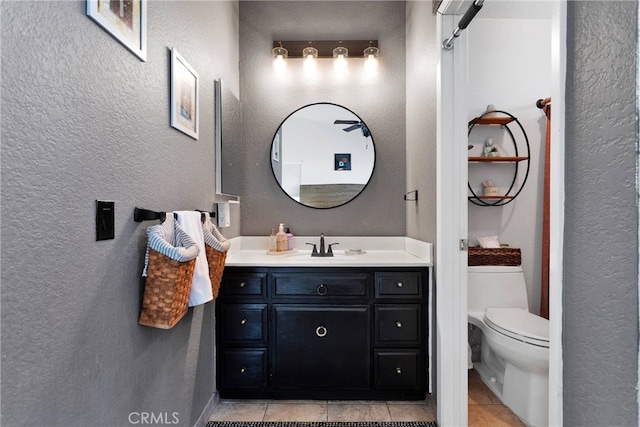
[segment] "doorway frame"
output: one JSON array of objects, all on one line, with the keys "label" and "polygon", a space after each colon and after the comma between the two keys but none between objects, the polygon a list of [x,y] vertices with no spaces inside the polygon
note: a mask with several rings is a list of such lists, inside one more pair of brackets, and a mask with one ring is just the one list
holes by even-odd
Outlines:
[{"label": "doorway frame", "polygon": [[[464,0],[444,0],[438,8],[436,38],[438,52],[437,63],[437,124],[437,248],[435,270],[436,276],[437,356],[437,418],[440,426],[464,426],[468,425],[467,342],[467,252],[460,249],[460,242],[468,240],[467,161],[466,144],[450,142],[466,140],[468,115],[467,97],[468,91],[468,43],[465,31],[455,41],[453,49],[445,52],[441,47],[442,41],[450,35],[468,5]],[[552,5],[551,25],[552,29],[552,71],[551,96],[553,100],[553,118],[551,126],[551,169],[550,216],[549,315],[550,319],[549,374],[549,426],[563,426],[562,295],[563,291],[564,201],[564,180],[566,45],[567,0],[555,0]]]}]

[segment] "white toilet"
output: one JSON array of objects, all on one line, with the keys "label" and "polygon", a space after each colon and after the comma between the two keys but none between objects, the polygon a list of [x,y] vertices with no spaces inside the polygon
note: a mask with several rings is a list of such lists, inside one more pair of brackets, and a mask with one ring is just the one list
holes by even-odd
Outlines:
[{"label": "white toilet", "polygon": [[468,271],[468,322],[479,328],[482,333],[481,350],[481,361],[473,364],[483,381],[502,401],[510,409],[529,426],[548,426],[548,377],[549,355],[549,324],[548,320],[529,312],[526,286],[521,266],[469,266]]}]

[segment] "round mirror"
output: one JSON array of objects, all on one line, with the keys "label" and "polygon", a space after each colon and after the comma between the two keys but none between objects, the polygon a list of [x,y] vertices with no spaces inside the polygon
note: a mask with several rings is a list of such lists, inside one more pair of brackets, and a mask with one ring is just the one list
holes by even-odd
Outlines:
[{"label": "round mirror", "polygon": [[271,149],[271,162],[273,174],[282,190],[292,199],[305,206],[316,208],[333,208],[347,203],[359,195],[367,185],[373,173],[375,162],[375,149],[373,139],[367,126],[356,114],[344,107],[329,103],[318,103],[305,106],[293,112],[283,121],[274,136]]}]

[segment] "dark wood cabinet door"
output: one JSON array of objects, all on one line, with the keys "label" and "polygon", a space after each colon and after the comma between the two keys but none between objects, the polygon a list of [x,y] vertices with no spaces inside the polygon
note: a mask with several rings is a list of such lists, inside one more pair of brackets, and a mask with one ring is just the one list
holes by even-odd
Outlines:
[{"label": "dark wood cabinet door", "polygon": [[313,305],[274,304],[275,337],[273,386],[278,389],[308,388],[321,390],[331,388],[344,389],[368,389],[370,385],[370,307],[359,305],[331,306]]}]

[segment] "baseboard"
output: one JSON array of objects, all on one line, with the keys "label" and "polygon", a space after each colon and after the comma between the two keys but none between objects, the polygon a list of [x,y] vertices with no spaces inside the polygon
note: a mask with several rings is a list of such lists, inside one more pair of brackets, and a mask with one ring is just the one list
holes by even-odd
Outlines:
[{"label": "baseboard", "polygon": [[219,396],[217,392],[214,392],[208,402],[194,426],[195,427],[205,427],[212,415],[217,405],[219,400]]}]

